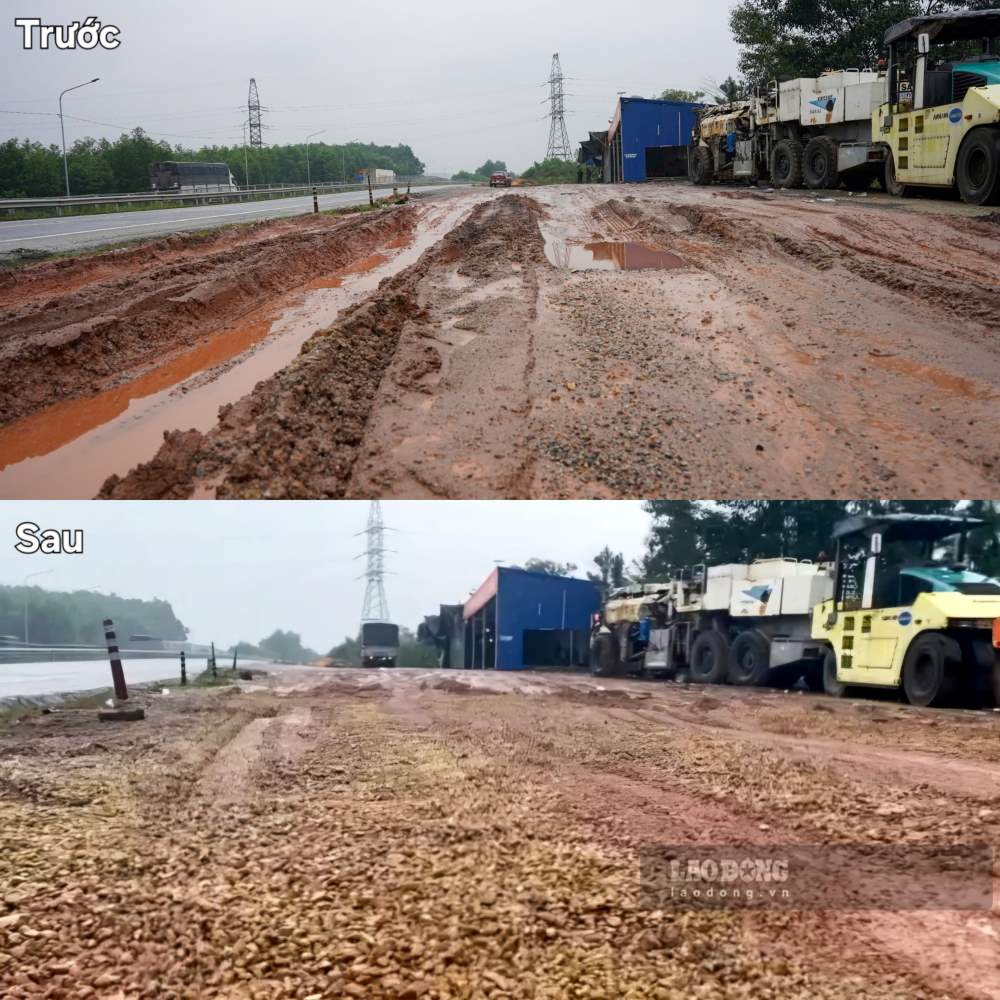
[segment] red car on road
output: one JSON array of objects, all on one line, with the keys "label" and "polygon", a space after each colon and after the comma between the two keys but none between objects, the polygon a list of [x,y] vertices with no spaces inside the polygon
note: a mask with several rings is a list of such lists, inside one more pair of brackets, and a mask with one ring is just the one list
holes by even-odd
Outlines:
[{"label": "red car on road", "polygon": [[512,181],[506,172],[496,172],[490,175],[490,187],[511,187]]}]

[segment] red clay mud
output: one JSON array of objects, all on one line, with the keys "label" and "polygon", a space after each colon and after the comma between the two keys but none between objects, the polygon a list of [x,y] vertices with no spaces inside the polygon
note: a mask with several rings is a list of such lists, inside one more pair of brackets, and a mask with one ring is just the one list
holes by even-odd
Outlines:
[{"label": "red clay mud", "polygon": [[[215,334],[258,306],[287,291],[367,257],[378,247],[413,230],[415,211],[405,206],[345,219],[324,215],[256,225],[209,238],[177,237],[123,254],[120,268],[113,253],[77,262],[48,262],[13,273],[13,287],[4,287],[0,315],[0,411],[6,424],[45,407],[104,390],[134,379],[197,344],[206,352],[205,364],[217,363],[228,348]],[[254,341],[246,332],[234,334],[228,347],[238,353]],[[57,298],[42,297],[65,280]],[[180,366],[188,371],[197,360],[190,358]]]}]

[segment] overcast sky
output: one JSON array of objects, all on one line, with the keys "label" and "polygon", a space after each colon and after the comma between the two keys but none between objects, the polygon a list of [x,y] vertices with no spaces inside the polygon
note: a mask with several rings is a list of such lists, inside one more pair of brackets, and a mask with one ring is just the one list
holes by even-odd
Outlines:
[{"label": "overcast sky", "polygon": [[[364,590],[364,560],[355,558],[364,548],[368,502],[156,502],[0,501],[0,583],[21,585],[28,574],[49,570],[29,582],[53,590],[93,589],[123,596],[168,599],[195,641],[228,644],[242,639],[255,642],[279,627],[299,632],[308,646],[323,652],[358,629]],[[496,559],[515,565],[533,556],[578,564],[578,577],[593,569],[592,557],[607,544],[630,560],[642,554],[650,520],[636,501],[393,501],[382,504],[387,531],[387,595],[393,619],[411,628],[442,603],[461,603],[493,570]],[[21,555],[14,550],[16,525],[28,520],[44,528],[83,529],[84,555]]]},{"label": "overcast sky", "polygon": [[[279,4],[250,0],[176,1],[163,5],[121,0],[0,0],[6,15],[0,23],[0,140],[15,136],[59,143],[58,92],[97,75],[101,82],[65,96],[64,114],[111,124],[101,125],[66,118],[67,142],[88,134],[113,138],[138,124],[157,137],[188,146],[241,142],[249,77],[257,79],[269,142],[301,142],[309,131],[326,130],[317,140],[410,144],[431,172],[447,174],[497,157],[518,171],[544,156],[548,135],[545,99],[552,53],[559,51],[566,80],[567,125],[572,143],[607,125],[619,91],[648,97],[668,86],[692,89],[735,72],[736,50],[726,27],[732,0],[708,0],[687,4],[626,0],[611,4],[596,0],[503,0],[498,4],[429,0],[410,5],[287,0]],[[122,45],[115,51],[23,51],[14,17],[40,16],[46,24],[65,24],[91,16],[121,28]]]}]

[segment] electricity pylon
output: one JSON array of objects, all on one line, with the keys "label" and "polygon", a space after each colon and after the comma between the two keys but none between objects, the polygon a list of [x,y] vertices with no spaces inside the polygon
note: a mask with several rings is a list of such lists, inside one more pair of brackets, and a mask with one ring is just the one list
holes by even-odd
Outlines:
[{"label": "electricity pylon", "polygon": [[565,122],[563,77],[558,52],[552,56],[552,62],[549,82],[550,90],[549,103],[550,129],[546,159],[571,160],[570,144]]}]

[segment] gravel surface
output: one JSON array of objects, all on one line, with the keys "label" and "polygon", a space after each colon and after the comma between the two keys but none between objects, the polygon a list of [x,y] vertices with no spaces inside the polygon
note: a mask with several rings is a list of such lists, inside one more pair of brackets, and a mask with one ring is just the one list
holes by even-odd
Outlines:
[{"label": "gravel surface", "polygon": [[5,997],[154,998],[635,998],[883,998],[1000,996],[996,951],[1000,914],[993,912],[817,912],[645,909],[638,894],[636,852],[655,843],[949,842],[968,834],[993,845],[1000,839],[998,717],[992,713],[920,711],[889,703],[831,702],[817,697],[588,679],[570,675],[338,670],[281,673],[237,688],[144,693],[148,720],[137,724],[98,724],[92,712],[62,711],[0,725],[0,991]]}]

